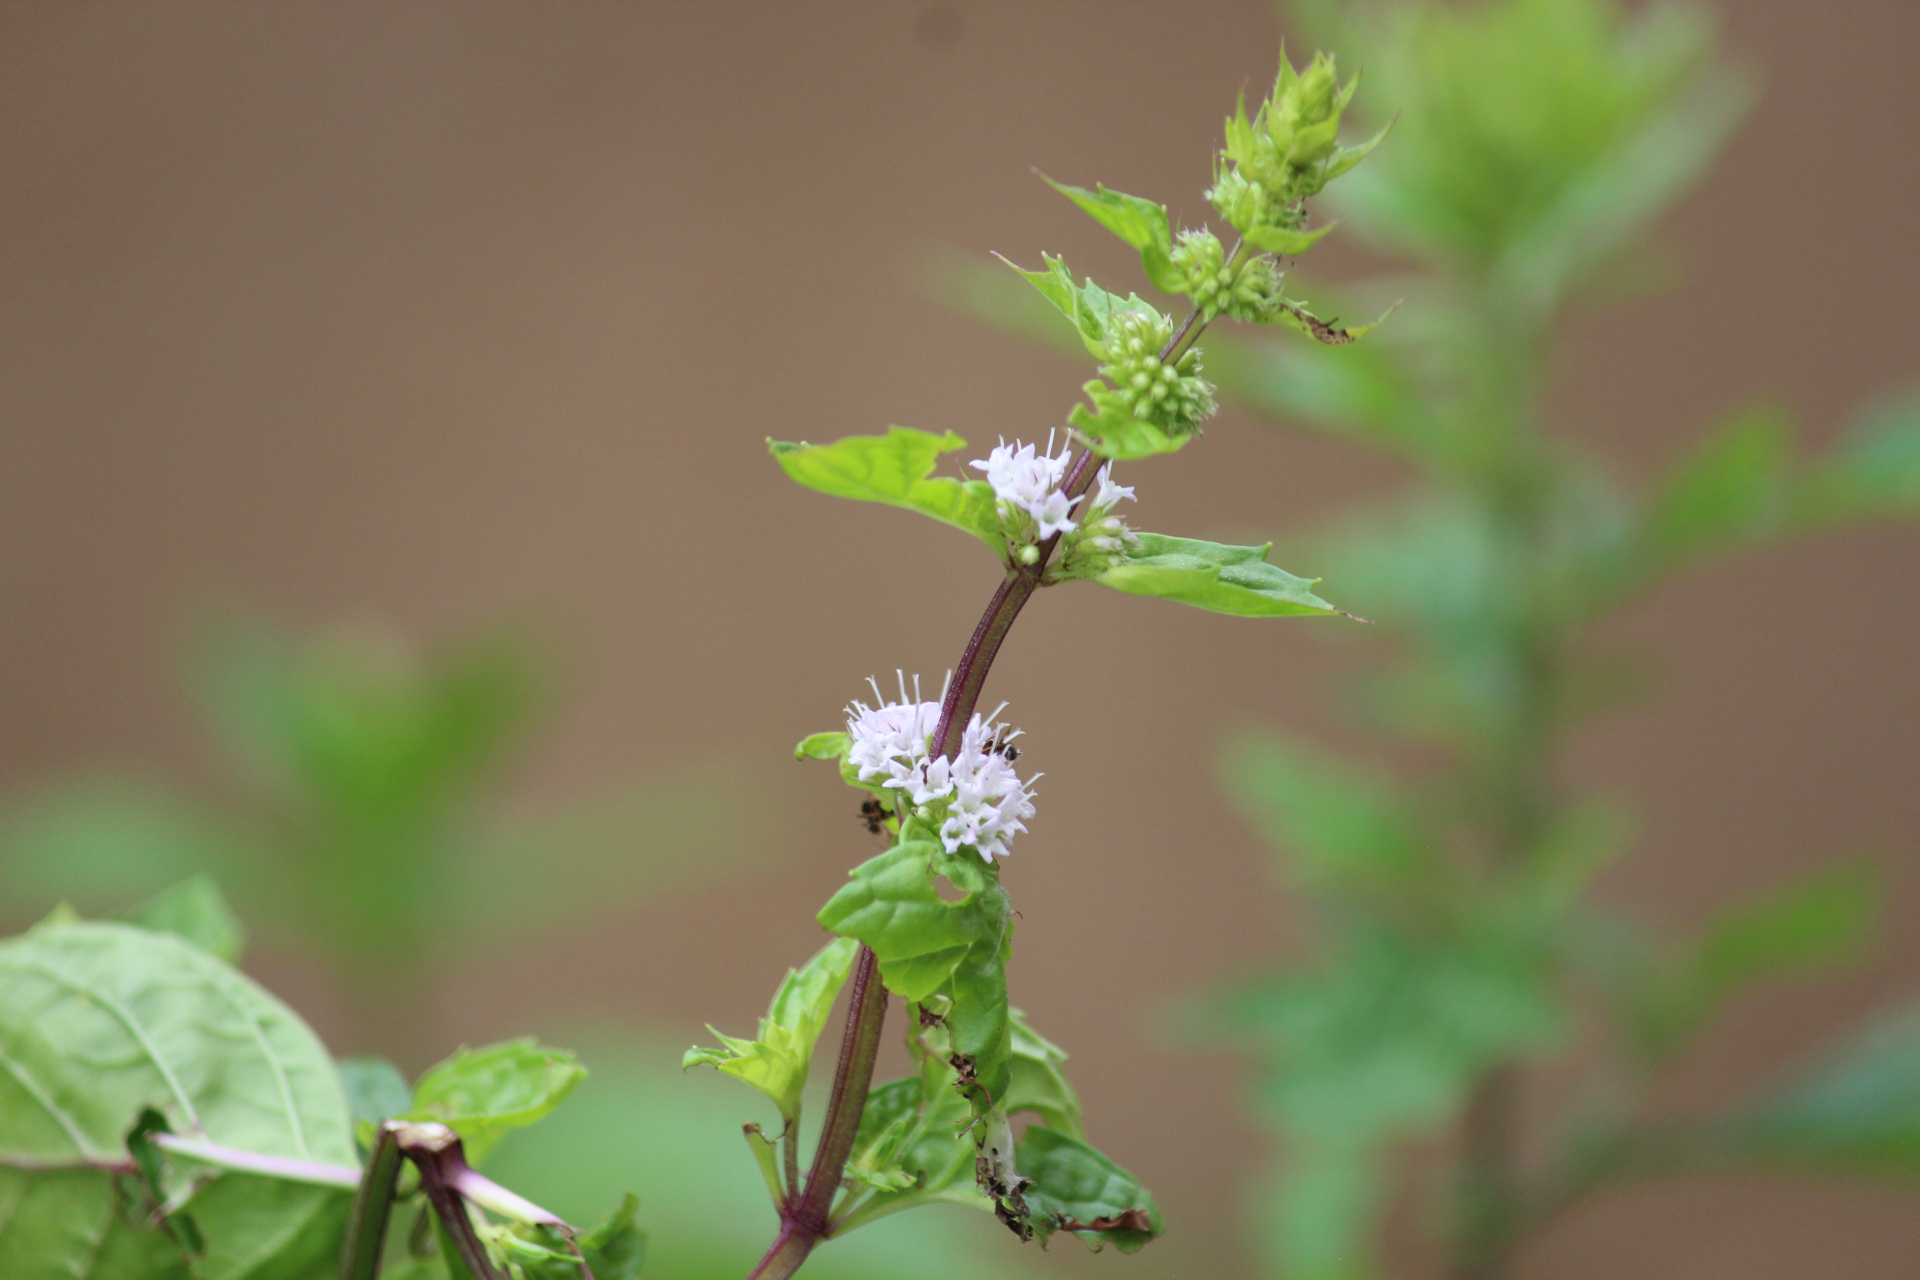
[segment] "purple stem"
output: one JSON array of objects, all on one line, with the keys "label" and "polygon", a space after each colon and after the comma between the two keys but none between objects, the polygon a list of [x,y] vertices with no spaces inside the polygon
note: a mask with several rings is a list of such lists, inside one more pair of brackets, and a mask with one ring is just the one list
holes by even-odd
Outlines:
[{"label": "purple stem", "polygon": [[[885,985],[877,979],[877,956],[863,944],[852,976],[853,992],[825,1127],[808,1175],[805,1194],[782,1205],[780,1233],[747,1280],[788,1280],[828,1231],[831,1204],[841,1185],[868,1093],[887,1003]],[[968,642],[947,689],[932,738],[938,758],[956,755],[1001,644],[1026,602],[1040,585],[1062,535],[1056,534],[1039,544],[1037,561],[1030,565],[1014,564],[1000,583]],[[1099,474],[1092,449],[1081,449],[1070,462],[1063,490],[1076,505]],[[1161,360],[1178,359],[1208,324],[1196,307],[1162,349]],[[1247,255],[1247,246],[1236,245],[1231,260],[1238,265]]]}]

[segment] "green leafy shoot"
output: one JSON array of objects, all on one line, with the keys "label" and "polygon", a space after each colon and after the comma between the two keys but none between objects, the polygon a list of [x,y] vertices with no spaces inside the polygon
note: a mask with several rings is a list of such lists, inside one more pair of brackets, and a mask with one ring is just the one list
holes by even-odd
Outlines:
[{"label": "green leafy shoot", "polygon": [[708,1028],[721,1041],[722,1049],[690,1048],[683,1057],[683,1068],[708,1064],[757,1088],[775,1103],[788,1125],[796,1121],[814,1047],[834,1000],[847,980],[858,946],[849,938],[836,938],[798,970],[790,970],[772,1002],[768,1014],[760,1020],[758,1036],[753,1040],[734,1039]]},{"label": "green leafy shoot", "polygon": [[897,506],[916,511],[975,535],[1004,558],[1005,546],[996,515],[993,491],[984,481],[931,476],[942,455],[966,448],[966,441],[950,432],[942,436],[895,426],[884,436],[851,436],[827,445],[768,441],[770,451],[783,470],[798,483],[830,495]]},{"label": "green leafy shoot", "polygon": [[508,1131],[536,1123],[562,1103],[587,1074],[572,1053],[544,1047],[528,1036],[475,1050],[463,1049],[425,1072],[414,1087],[412,1107],[404,1119],[438,1121],[453,1129],[462,1139],[468,1161],[477,1165]]},{"label": "green leafy shoot", "polygon": [[1317,580],[1300,578],[1265,562],[1270,546],[1238,547],[1142,532],[1124,560],[1092,580],[1127,594],[1159,597],[1219,613],[1243,617],[1310,616],[1350,616],[1319,598],[1309,590]]}]

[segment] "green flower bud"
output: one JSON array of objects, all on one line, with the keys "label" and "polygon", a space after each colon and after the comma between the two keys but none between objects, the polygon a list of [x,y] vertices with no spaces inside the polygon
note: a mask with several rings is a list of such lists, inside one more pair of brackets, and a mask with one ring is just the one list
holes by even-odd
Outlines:
[{"label": "green flower bud", "polygon": [[1338,137],[1341,115],[1357,87],[1357,77],[1341,86],[1333,58],[1319,53],[1304,72],[1296,72],[1282,52],[1280,73],[1272,90],[1249,122],[1244,103],[1227,123],[1221,170],[1208,196],[1224,217],[1243,233],[1256,226],[1302,226],[1299,202],[1324,187],[1330,166],[1339,151]]},{"label": "green flower bud", "polygon": [[1163,363],[1159,355],[1173,336],[1171,319],[1156,312],[1130,311],[1121,316],[1110,331],[1106,345],[1109,359],[1098,370],[1113,385],[1093,397],[1102,414],[1116,408],[1176,434],[1188,433],[1216,410],[1211,386],[1201,378],[1198,352],[1190,349],[1174,364]]}]

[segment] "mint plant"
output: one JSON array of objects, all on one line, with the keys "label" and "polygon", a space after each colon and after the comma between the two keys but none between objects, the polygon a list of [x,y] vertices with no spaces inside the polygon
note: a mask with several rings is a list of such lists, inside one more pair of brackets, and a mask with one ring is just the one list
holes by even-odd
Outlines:
[{"label": "mint plant", "polygon": [[[1427,769],[1385,769],[1270,732],[1239,741],[1226,754],[1225,785],[1244,815],[1276,847],[1286,884],[1313,928],[1306,958],[1246,982],[1219,1003],[1220,1025],[1255,1064],[1252,1099],[1279,1152],[1259,1223],[1269,1274],[1293,1280],[1354,1280],[1383,1274],[1376,1248],[1387,1203],[1406,1182],[1396,1157],[1409,1141],[1445,1142],[1445,1175],[1419,1184],[1433,1267],[1459,1280],[1501,1280],[1535,1232],[1589,1196],[1634,1180],[1704,1169],[1844,1172],[1910,1179],[1920,1167],[1920,1034],[1911,1010],[1894,1014],[1770,1090],[1693,1117],[1649,1117],[1649,1091],[1720,1008],[1768,979],[1839,963],[1857,950],[1878,895],[1862,868],[1836,865],[1721,911],[1695,937],[1660,938],[1590,891],[1595,876],[1633,845],[1624,804],[1573,790],[1560,764],[1577,732],[1641,688],[1635,657],[1606,644],[1602,625],[1651,590],[1714,559],[1861,521],[1920,516],[1920,400],[1910,394],[1867,411],[1832,449],[1804,458],[1785,414],[1762,403],[1738,410],[1686,448],[1652,484],[1633,486],[1559,430],[1541,406],[1550,355],[1569,310],[1624,294],[1651,224],[1709,164],[1751,101],[1750,82],[1719,55],[1706,13],[1663,2],[1627,14],[1610,0],[1505,0],[1459,5],[1347,5],[1300,3],[1321,42],[1364,57],[1373,107],[1400,119],[1394,146],[1334,194],[1348,226],[1403,265],[1342,289],[1350,305],[1406,296],[1408,316],[1362,348],[1283,345],[1222,335],[1209,357],[1223,394],[1292,428],[1329,434],[1397,461],[1410,479],[1402,494],[1305,538],[1295,553],[1329,572],[1389,652],[1356,691],[1358,717]],[[1567,1061],[1581,1030],[1603,1050]]]},{"label": "mint plant", "polygon": [[[1271,95],[1230,119],[1209,197],[1235,237],[1231,248],[1206,228],[1175,231],[1164,206],[1108,190],[1058,189],[1138,251],[1150,281],[1189,300],[1184,320],[1073,278],[1058,259],[1022,276],[1070,325],[1099,371],[1047,444],[1002,441],[957,478],[934,473],[965,441],[906,429],[824,445],[770,443],[776,462],[798,482],[831,494],[907,507],[967,531],[989,547],[1004,576],[936,701],[898,674],[898,698],[851,703],[845,730],[807,737],[796,755],[834,763],[889,850],[859,866],[817,917],[836,938],[784,981],[756,1035],[686,1054],[756,1087],[774,1104],[781,1128],[745,1130],[782,1225],[753,1278],[789,1277],[819,1243],[904,1208],[944,1199],[991,1209],[1023,1242],[1065,1232],[1130,1253],[1163,1230],[1156,1203],[1129,1173],[1092,1146],[1059,1050],[1007,1000],[1014,913],[999,870],[1036,810],[1020,732],[979,706],[997,649],[1036,590],[1078,580],[1246,617],[1339,615],[1301,579],[1266,563],[1266,551],[1134,531],[1121,511],[1135,491],[1113,479],[1113,465],[1184,448],[1215,408],[1197,342],[1216,317],[1289,325],[1326,344],[1355,339],[1286,295],[1275,256],[1302,253],[1328,228],[1309,228],[1305,202],[1379,143],[1342,146],[1336,134],[1355,87],[1319,56],[1301,73],[1284,60]],[[342,1280],[621,1280],[638,1271],[644,1242],[631,1196],[584,1232],[476,1170],[502,1135],[551,1113],[584,1075],[573,1056],[523,1040],[455,1054],[411,1083],[380,1059],[334,1060],[298,1016],[233,968],[243,933],[210,879],[193,877],[121,921],[83,921],[68,907],[0,946],[0,1274],[32,1280],[292,1280],[332,1272]],[[373,946],[378,978],[419,969],[421,934],[407,908],[435,898],[475,780],[494,757],[525,700],[513,666],[488,660],[403,675],[324,653],[315,669],[277,654],[237,667],[235,734],[269,779],[271,829],[324,895],[322,935],[355,955]],[[805,1179],[800,1175],[800,1106],[815,1044],[842,988],[850,1007],[824,1123]],[[871,1080],[890,995],[902,997],[912,1074],[875,1087]]]},{"label": "mint plant", "polygon": [[[1163,1230],[1158,1207],[1133,1176],[1090,1144],[1060,1050],[1031,1028],[1007,997],[1014,915],[1000,868],[1036,810],[1019,732],[981,704],[993,659],[1022,608],[1037,590],[1078,580],[1245,617],[1339,615],[1302,579],[1266,563],[1267,547],[1230,546],[1133,530],[1122,508],[1136,493],[1114,479],[1114,464],[1177,451],[1193,440],[1215,407],[1197,341],[1217,317],[1287,325],[1322,343],[1348,344],[1366,330],[1335,327],[1286,294],[1277,256],[1304,253],[1329,227],[1310,227],[1306,202],[1372,152],[1385,132],[1348,147],[1337,136],[1358,79],[1341,84],[1328,56],[1298,72],[1283,56],[1277,83],[1249,118],[1244,101],[1228,122],[1208,198],[1234,236],[1231,248],[1210,229],[1175,229],[1163,204],[1106,189],[1052,185],[1139,253],[1150,283],[1187,301],[1181,322],[1133,293],[1123,297],[1075,277],[1057,257],[1019,272],[1097,363],[1097,375],[1046,442],[1002,441],[957,476],[935,475],[942,458],[967,450],[963,439],[901,428],[820,445],[769,442],[774,459],[797,482],[830,495],[906,507],[970,533],[988,547],[1004,575],[936,700],[898,673],[894,699],[871,682],[874,703],[851,703],[845,728],[802,740],[797,756],[836,764],[843,782],[861,794],[861,817],[892,846],[858,867],[817,916],[837,938],[786,978],[752,1040],[719,1035],[720,1047],[689,1050],[686,1065],[711,1065],[760,1090],[776,1107],[780,1129],[745,1128],[781,1225],[752,1280],[785,1280],[818,1244],[887,1214],[941,1199],[988,1207],[1023,1242],[1065,1232],[1130,1253]],[[799,1147],[802,1090],[828,1010],[844,987],[850,1007],[820,1136],[804,1178]],[[902,999],[911,1075],[876,1086],[871,1083],[890,995]],[[1031,1117],[1016,1138],[1014,1117]]]}]

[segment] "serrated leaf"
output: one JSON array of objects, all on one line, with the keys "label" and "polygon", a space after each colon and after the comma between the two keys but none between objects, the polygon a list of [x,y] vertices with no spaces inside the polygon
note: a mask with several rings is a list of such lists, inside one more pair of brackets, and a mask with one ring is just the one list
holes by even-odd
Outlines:
[{"label": "serrated leaf", "polygon": [[[13,1208],[0,1227],[0,1274],[12,1277],[87,1275],[92,1280],[143,1280],[187,1274],[177,1245],[145,1227],[136,1206],[124,1203],[108,1173],[92,1169],[31,1171],[4,1167],[7,1158],[44,1165],[127,1160],[124,1136],[150,1106],[178,1133],[249,1152],[343,1166],[355,1164],[346,1100],[332,1062],[318,1041],[291,1010],[219,960],[178,937],[122,924],[64,922],[0,943],[0,1200]],[[205,1169],[210,1179],[187,1203],[208,1248],[193,1271],[202,1280],[291,1275],[331,1265],[348,1196],[334,1188]]]},{"label": "serrated leaf", "polygon": [[1102,289],[1090,280],[1077,287],[1062,259],[1043,254],[1045,269],[1037,272],[1025,270],[1008,261],[1008,266],[1025,279],[1072,323],[1087,351],[1096,358],[1107,359],[1106,338],[1116,322],[1116,313],[1135,312],[1158,316],[1157,310],[1132,293],[1123,299]]},{"label": "serrated leaf", "polygon": [[1299,578],[1265,562],[1271,544],[1243,548],[1142,532],[1123,562],[1092,580],[1128,594],[1154,596],[1221,613],[1245,617],[1337,615],[1342,612],[1310,592],[1317,579]]},{"label": "serrated leaf", "polygon": [[1100,185],[1095,192],[1057,182],[1043,174],[1042,178],[1057,191],[1066,196],[1108,230],[1140,253],[1144,270],[1156,287],[1168,292],[1181,292],[1185,283],[1184,276],[1174,268],[1171,258],[1172,233],[1166,207],[1146,199],[1114,191]]},{"label": "serrated leaf", "polygon": [[1009,1009],[1011,1064],[1011,1079],[1002,1108],[1010,1118],[1027,1111],[1039,1117],[1042,1124],[1083,1141],[1087,1138],[1082,1122],[1080,1100],[1061,1067],[1068,1055],[1059,1047],[1032,1030],[1020,1009]]},{"label": "serrated leaf", "polygon": [[683,1057],[683,1068],[698,1064],[712,1065],[766,1093],[790,1124],[798,1114],[801,1093],[806,1083],[813,1049],[834,1001],[849,976],[858,946],[851,938],[836,938],[798,970],[790,970],[760,1023],[757,1040],[733,1039],[713,1030],[724,1046],[721,1050],[692,1048]]},{"label": "serrated leaf", "polygon": [[411,1109],[403,1119],[439,1121],[454,1130],[461,1137],[469,1163],[477,1165],[500,1139],[511,1130],[533,1124],[559,1106],[587,1074],[572,1053],[542,1046],[529,1036],[473,1050],[464,1048],[424,1073],[414,1087]]},{"label": "serrated leaf", "polygon": [[931,476],[942,455],[966,448],[966,440],[950,432],[942,436],[895,426],[884,436],[850,436],[828,445],[794,444],[768,440],[770,451],[783,470],[798,483],[830,495],[897,506],[916,511],[978,537],[1000,555],[1005,552],[991,487],[984,481]]},{"label": "serrated leaf", "polygon": [[169,933],[187,940],[216,958],[229,963],[236,962],[244,945],[244,931],[212,877],[203,873],[197,873],[165,891],[127,915],[128,922],[158,932]]},{"label": "serrated leaf", "polygon": [[1109,1243],[1123,1253],[1134,1253],[1165,1230],[1164,1222],[1152,1197],[1131,1174],[1090,1146],[1065,1132],[1042,1126],[1030,1126],[1016,1146],[1016,1165],[1021,1175],[1034,1181],[1023,1193],[1032,1212],[1032,1226],[1042,1238],[1056,1231],[1070,1231],[1095,1250]]}]

